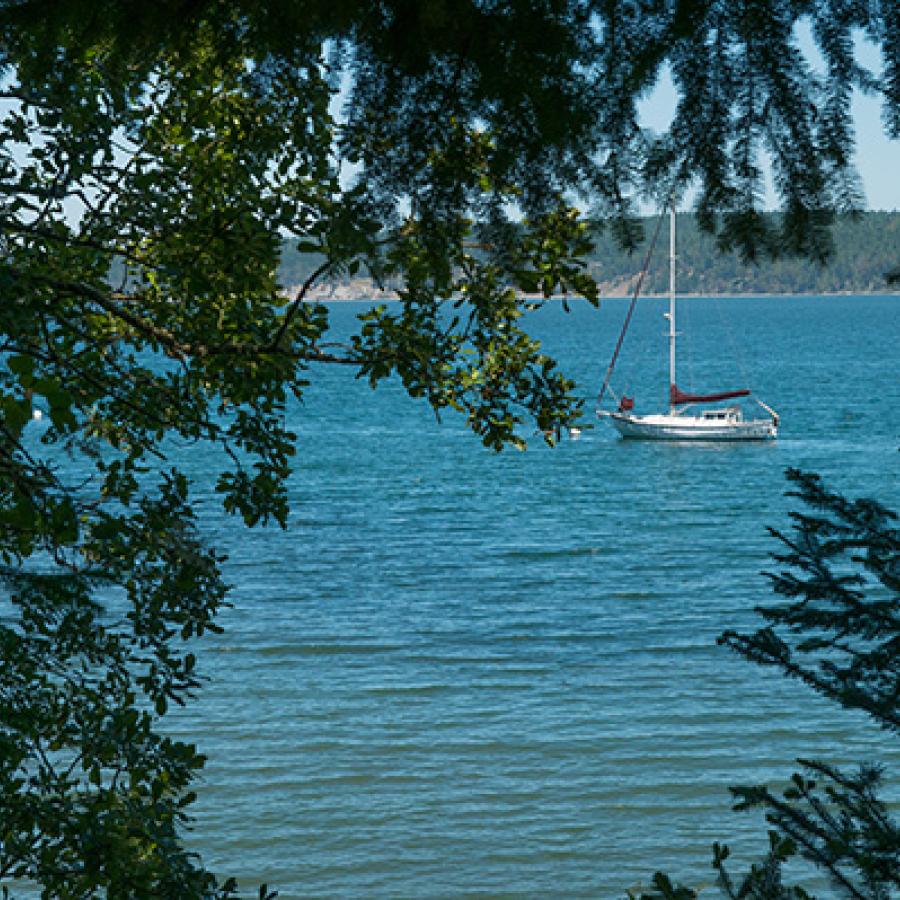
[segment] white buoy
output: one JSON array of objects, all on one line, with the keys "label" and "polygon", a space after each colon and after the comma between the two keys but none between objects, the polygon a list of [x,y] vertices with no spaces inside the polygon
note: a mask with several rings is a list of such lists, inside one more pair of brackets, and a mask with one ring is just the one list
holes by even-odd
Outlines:
[{"label": "white buoy", "polygon": [[41,410],[35,407],[32,411],[32,419],[36,421],[41,420],[43,416],[43,414]]}]

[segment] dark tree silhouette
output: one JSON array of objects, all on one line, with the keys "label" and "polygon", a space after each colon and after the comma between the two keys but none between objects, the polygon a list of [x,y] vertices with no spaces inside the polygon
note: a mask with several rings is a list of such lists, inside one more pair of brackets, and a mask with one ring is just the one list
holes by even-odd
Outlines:
[{"label": "dark tree silhouette", "polygon": [[[757,608],[767,625],[750,635],[726,631],[719,642],[756,664],[772,666],[843,707],[865,712],[877,725],[894,735],[900,733],[900,534],[895,513],[872,499],[849,500],[827,489],[817,475],[788,470],[788,478],[796,488],[789,495],[801,500],[807,510],[792,513],[793,532],[770,531],[785,548],[773,557],[784,569],[770,576],[775,591],[785,602]],[[769,855],[742,877],[733,877],[727,870],[728,847],[716,845],[713,862],[722,894],[732,900],[800,900],[814,896],[799,886],[787,886],[783,879],[784,862],[798,855],[829,879],[836,896],[856,900],[890,900],[900,888],[900,827],[877,792],[884,775],[878,766],[863,763],[856,772],[844,772],[826,762],[800,759],[803,771],[793,775],[781,796],[764,786],[732,787],[736,810],[762,809],[771,828]],[[654,878],[655,891],[641,895],[646,900],[687,900],[698,895],[693,889],[675,885],[660,872]]]}]

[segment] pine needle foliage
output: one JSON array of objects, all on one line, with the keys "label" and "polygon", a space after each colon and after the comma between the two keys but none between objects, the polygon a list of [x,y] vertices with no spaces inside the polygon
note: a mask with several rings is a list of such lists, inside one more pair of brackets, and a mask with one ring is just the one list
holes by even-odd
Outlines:
[{"label": "pine needle foliage", "polygon": [[[850,500],[826,488],[819,476],[792,469],[786,474],[795,488],[788,494],[802,502],[806,510],[792,513],[793,529],[790,533],[769,529],[785,549],[772,557],[784,568],[769,575],[774,590],[785,602],[756,609],[767,625],[750,635],[727,630],[719,641],[753,663],[774,667],[845,708],[862,712],[892,735],[900,734],[900,536],[896,513],[872,499]],[[799,856],[829,881],[836,897],[858,900],[889,900],[900,892],[900,826],[879,794],[884,772],[869,762],[848,773],[825,761],[798,759],[803,771],[794,774],[780,795],[763,785],[731,787],[735,810],[761,809],[770,827],[768,855],[741,878],[731,875],[727,866],[728,846],[715,845],[713,863],[721,895],[733,900],[806,900],[814,894],[785,882],[785,864]],[[695,889],[673,885],[666,875],[656,874],[652,893],[640,894],[642,900],[686,900],[699,895]]]},{"label": "pine needle foliage", "polygon": [[794,530],[789,536],[772,528],[771,532],[787,549],[773,558],[788,568],[770,576],[775,592],[786,599],[786,603],[757,609],[768,625],[751,636],[727,631],[720,641],[753,662],[773,666],[843,706],[864,711],[886,730],[900,734],[900,530],[896,528],[897,515],[872,499],[849,500],[826,489],[818,477],[790,469],[788,476],[797,489],[790,494],[803,502],[811,512],[793,512]]}]

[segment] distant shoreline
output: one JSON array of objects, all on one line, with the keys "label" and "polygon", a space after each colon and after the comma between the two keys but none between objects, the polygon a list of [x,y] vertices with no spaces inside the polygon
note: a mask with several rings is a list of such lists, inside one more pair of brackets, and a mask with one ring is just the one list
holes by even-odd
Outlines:
[{"label": "distant shoreline", "polygon": [[[875,290],[861,291],[845,290],[837,291],[767,292],[715,293],[677,292],[676,296],[680,299],[701,299],[705,298],[714,299],[770,298],[791,297],[863,297],[878,296],[900,298],[900,290]],[[651,294],[642,294],[641,297],[658,299],[667,298],[669,294],[657,293]],[[607,294],[600,299],[627,299],[627,295],[617,295]]]},{"label": "distant shoreline", "polygon": [[[890,297],[900,300],[900,290],[844,290],[839,291],[767,292],[758,291],[736,292],[677,292],[678,299],[728,299],[814,297]],[[370,294],[329,293],[323,289],[310,293],[306,302],[325,303],[370,302],[368,303],[398,302],[399,298],[395,292],[374,293]],[[554,295],[547,299],[537,295],[526,294],[522,296],[526,301],[539,302],[546,300],[559,302],[566,298],[570,302],[584,301],[584,297],[569,295]],[[618,292],[601,294],[598,301],[630,299],[633,295]],[[666,299],[669,295],[665,293],[641,293],[640,299]],[[289,291],[286,295],[290,296],[293,292]]]},{"label": "distant shoreline", "polygon": [[[885,275],[900,266],[900,212],[868,212],[852,218],[838,216],[831,228],[832,252],[825,265],[784,252],[772,259],[763,253],[757,263],[742,261],[739,253],[722,251],[716,238],[702,231],[694,215],[679,213],[678,262],[677,285],[681,296],[830,296],[895,294],[900,288],[885,281]],[[593,279],[603,297],[630,296],[638,282],[638,272],[650,243],[645,222],[645,238],[631,251],[622,248],[610,229],[593,230],[590,235],[593,246],[580,257],[581,271]],[[402,272],[384,283],[382,292],[367,268],[352,274],[339,271],[317,283],[309,293],[317,299],[387,298],[393,290],[403,285]],[[323,254],[304,254],[286,241],[279,262],[278,277],[281,284],[294,286],[295,292],[325,261]],[[668,266],[660,248],[642,280],[642,295],[665,294],[668,288]]]}]

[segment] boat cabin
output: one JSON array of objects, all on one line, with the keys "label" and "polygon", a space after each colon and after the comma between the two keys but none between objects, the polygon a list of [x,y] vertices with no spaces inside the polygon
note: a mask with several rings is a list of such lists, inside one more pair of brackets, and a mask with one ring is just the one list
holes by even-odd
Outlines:
[{"label": "boat cabin", "polygon": [[703,420],[717,422],[734,423],[743,421],[743,414],[741,408],[737,406],[732,406],[721,409],[704,410],[701,417]]}]

